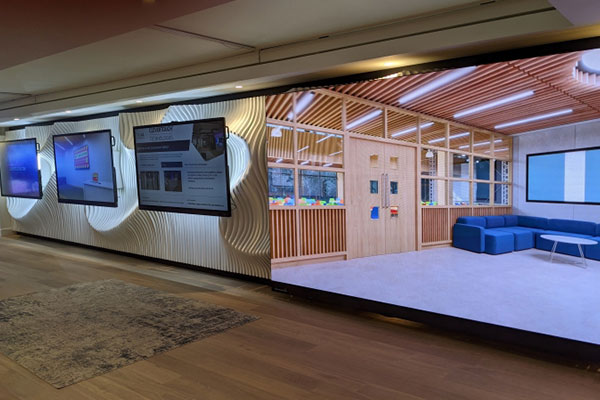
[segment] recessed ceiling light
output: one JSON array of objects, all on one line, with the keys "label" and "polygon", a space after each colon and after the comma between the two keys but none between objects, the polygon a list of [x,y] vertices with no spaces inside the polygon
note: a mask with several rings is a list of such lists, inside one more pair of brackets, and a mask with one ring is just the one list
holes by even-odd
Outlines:
[{"label": "recessed ceiling light", "polygon": [[15,118],[12,120],[16,121],[20,120],[20,118]]},{"label": "recessed ceiling light", "polygon": [[69,113],[73,112],[70,110],[66,110],[65,113],[69,114]]},{"label": "recessed ceiling light", "polygon": [[136,103],[143,103],[143,100],[136,100]]},{"label": "recessed ceiling light", "polygon": [[525,98],[533,95],[534,91],[530,90],[526,91],[500,99],[487,103],[462,111],[458,113],[454,114],[454,118],[459,118],[489,109]]},{"label": "recessed ceiling light", "polygon": [[549,113],[537,115],[532,117],[526,118],[505,123],[497,125],[493,128],[500,129],[513,126],[541,120],[554,117],[568,114],[572,113],[573,109],[565,109]]},{"label": "recessed ceiling light", "polygon": [[383,65],[385,67],[392,67],[397,63],[390,61],[386,61],[388,62],[384,62]]},{"label": "recessed ceiling light", "polygon": [[236,85],[235,88],[237,89],[241,89],[244,87],[241,85]]},{"label": "recessed ceiling light", "polygon": [[435,90],[473,72],[476,68],[476,66],[471,66],[450,71],[443,73],[439,78],[435,79],[428,83],[414,90],[403,96],[398,100],[400,104],[404,104]]}]

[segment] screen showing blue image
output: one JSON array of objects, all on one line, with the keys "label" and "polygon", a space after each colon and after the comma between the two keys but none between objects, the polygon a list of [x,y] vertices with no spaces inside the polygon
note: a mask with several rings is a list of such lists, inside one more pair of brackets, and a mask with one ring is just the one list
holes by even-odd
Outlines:
[{"label": "screen showing blue image", "polygon": [[117,199],[116,182],[113,164],[111,130],[97,131],[53,136],[58,196],[58,201],[65,203],[117,207]]},{"label": "screen showing blue image", "polygon": [[595,148],[539,154],[527,155],[527,201],[538,202],[556,202],[590,204],[600,204],[600,148]]},{"label": "screen showing blue image", "polygon": [[41,176],[39,169],[37,155],[37,143],[35,138],[15,141],[0,142],[0,179],[1,183],[0,187],[2,196],[9,197],[18,197],[39,199],[42,197]]}]

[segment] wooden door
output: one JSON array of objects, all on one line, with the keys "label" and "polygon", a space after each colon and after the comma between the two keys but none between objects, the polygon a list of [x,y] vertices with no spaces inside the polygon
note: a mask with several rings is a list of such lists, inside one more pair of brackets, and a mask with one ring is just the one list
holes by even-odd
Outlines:
[{"label": "wooden door", "polygon": [[375,141],[352,138],[350,142],[350,156],[346,171],[347,189],[346,198],[348,210],[348,258],[364,257],[385,254],[385,225],[382,216],[383,208],[383,179],[385,167],[385,144]]},{"label": "wooden door", "polygon": [[416,199],[415,166],[415,148],[390,144],[385,144],[385,162],[384,181],[386,196],[384,201],[383,216],[385,224],[385,253],[396,253],[416,250]]}]

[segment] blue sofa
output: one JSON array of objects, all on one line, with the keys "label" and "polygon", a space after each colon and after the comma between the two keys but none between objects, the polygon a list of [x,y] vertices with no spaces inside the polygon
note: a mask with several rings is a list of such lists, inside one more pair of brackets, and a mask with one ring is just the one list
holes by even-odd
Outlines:
[{"label": "blue sofa", "polygon": [[[500,254],[532,248],[550,251],[553,245],[552,241],[541,238],[542,234],[549,234],[587,238],[600,242],[600,224],[584,221],[557,219],[551,219],[529,216],[504,215],[500,216],[474,217],[459,217],[453,228],[453,246],[459,248],[479,253]],[[559,243],[555,252],[572,255],[579,256],[577,245]],[[583,246],[586,258],[600,260],[600,244],[592,246]]]}]

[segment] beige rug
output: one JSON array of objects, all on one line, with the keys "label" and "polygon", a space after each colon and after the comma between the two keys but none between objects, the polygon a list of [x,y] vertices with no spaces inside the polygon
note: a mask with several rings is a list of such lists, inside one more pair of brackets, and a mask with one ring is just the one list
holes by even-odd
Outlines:
[{"label": "beige rug", "polygon": [[177,347],[252,321],[257,318],[230,309],[179,297],[167,293],[117,280],[105,280],[74,285],[62,288],[7,299],[0,301],[0,351],[56,388],[61,388],[107,372]]}]

